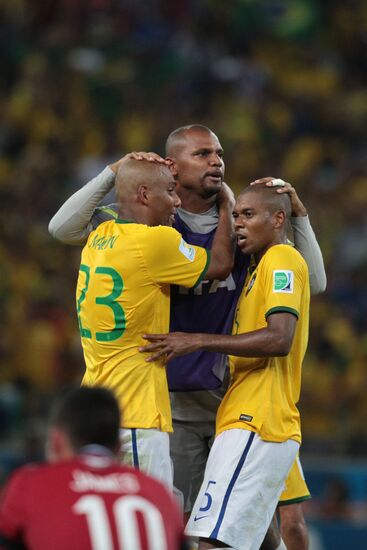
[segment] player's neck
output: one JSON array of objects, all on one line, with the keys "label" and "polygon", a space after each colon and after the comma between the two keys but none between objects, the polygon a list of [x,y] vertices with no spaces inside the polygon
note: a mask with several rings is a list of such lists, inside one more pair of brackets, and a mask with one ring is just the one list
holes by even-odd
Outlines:
[{"label": "player's neck", "polygon": [[261,250],[257,252],[254,253],[253,256],[255,260],[256,265],[259,265],[258,264],[267,251],[274,246],[282,244],[287,244],[287,240],[286,235],[281,232],[277,233],[279,234],[276,234],[273,240]]},{"label": "player's neck", "polygon": [[150,212],[148,208],[143,208],[136,205],[131,206],[125,205],[127,206],[120,206],[118,213],[118,218],[121,220],[135,223],[140,224],[148,225],[152,225],[150,222]]},{"label": "player's neck", "polygon": [[120,220],[129,221],[134,221],[138,223],[139,223],[137,219],[136,221],[136,216],[135,212],[131,208],[124,206],[119,205],[118,213],[118,217]]},{"label": "player's neck", "polygon": [[195,195],[191,191],[187,193],[185,192],[180,192],[181,206],[186,211],[191,213],[198,214],[206,212],[215,204],[216,200],[216,196],[214,195],[210,197],[202,197]]}]

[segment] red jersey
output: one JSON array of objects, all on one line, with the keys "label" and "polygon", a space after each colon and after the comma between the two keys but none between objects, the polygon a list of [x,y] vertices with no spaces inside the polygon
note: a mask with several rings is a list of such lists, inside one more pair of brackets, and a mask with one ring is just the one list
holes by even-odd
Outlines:
[{"label": "red jersey", "polygon": [[116,463],[110,457],[84,454],[73,460],[59,463],[22,467],[12,475],[3,494],[0,506],[0,548],[7,548],[6,543],[2,547],[3,540],[12,543],[22,543],[30,550],[177,550],[184,547],[183,522],[182,515],[174,498],[161,483],[139,471]]}]

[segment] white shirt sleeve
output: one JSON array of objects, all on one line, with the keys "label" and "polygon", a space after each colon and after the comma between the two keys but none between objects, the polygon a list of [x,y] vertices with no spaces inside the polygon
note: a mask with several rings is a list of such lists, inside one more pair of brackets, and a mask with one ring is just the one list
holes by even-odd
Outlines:
[{"label": "white shirt sleeve", "polygon": [[75,193],[63,204],[50,221],[48,228],[50,234],[55,238],[66,244],[77,245],[83,245],[87,240],[90,233],[93,229],[91,221],[95,209],[107,193],[113,188],[116,174],[107,166],[104,170]]},{"label": "white shirt sleeve", "polygon": [[291,221],[296,249],[302,254],[308,266],[310,282],[310,290],[312,295],[315,295],[325,291],[327,280],[322,254],[314,232],[311,226],[308,216],[304,216],[300,217],[292,217]]}]

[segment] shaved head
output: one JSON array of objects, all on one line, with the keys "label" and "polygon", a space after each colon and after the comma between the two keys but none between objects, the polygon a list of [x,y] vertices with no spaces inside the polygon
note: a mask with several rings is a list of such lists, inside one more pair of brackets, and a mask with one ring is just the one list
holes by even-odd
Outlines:
[{"label": "shaved head", "polygon": [[175,157],[178,151],[179,151],[185,146],[187,134],[193,131],[200,133],[211,134],[215,135],[209,128],[203,125],[196,124],[193,124],[180,127],[171,132],[167,139],[165,147],[165,153],[167,157]]},{"label": "shaved head", "polygon": [[180,206],[181,202],[175,191],[175,181],[170,169],[165,165],[154,161],[138,160],[127,157],[120,165],[117,174],[115,184],[120,219],[152,226],[163,225],[172,226],[176,209]]},{"label": "shaved head", "polygon": [[238,196],[237,200],[241,197],[247,194],[251,193],[256,194],[260,196],[262,204],[272,213],[280,210],[284,212],[287,219],[289,219],[292,211],[290,198],[288,193],[278,193],[277,190],[280,187],[268,187],[262,184],[257,184],[250,186],[246,187]]},{"label": "shaved head", "polygon": [[118,203],[123,204],[132,200],[133,197],[137,195],[138,188],[141,186],[145,186],[150,188],[158,185],[162,183],[162,181],[169,181],[173,180],[171,173],[169,168],[161,164],[144,160],[127,159],[120,167],[117,173],[116,182],[115,184]]}]

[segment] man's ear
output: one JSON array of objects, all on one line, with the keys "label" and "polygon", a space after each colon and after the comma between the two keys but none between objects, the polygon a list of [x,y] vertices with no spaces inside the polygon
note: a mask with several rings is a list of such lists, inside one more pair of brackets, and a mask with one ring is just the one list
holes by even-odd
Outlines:
[{"label": "man's ear", "polygon": [[283,227],[286,221],[286,215],[284,211],[282,210],[277,210],[279,211],[275,212],[273,217],[274,221],[274,228],[280,229],[279,228]]},{"label": "man's ear", "polygon": [[168,167],[170,170],[175,179],[177,178],[178,174],[177,164],[176,163],[174,159],[170,157],[166,157],[166,159],[165,160],[169,162]]},{"label": "man's ear", "polygon": [[148,186],[144,185],[140,185],[137,190],[137,195],[138,199],[142,204],[147,205],[149,201],[149,190]]}]

